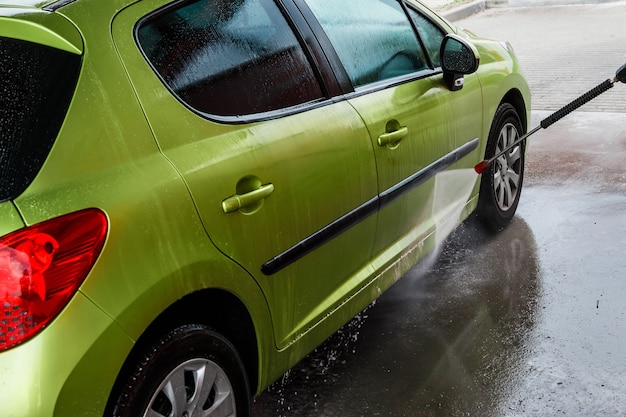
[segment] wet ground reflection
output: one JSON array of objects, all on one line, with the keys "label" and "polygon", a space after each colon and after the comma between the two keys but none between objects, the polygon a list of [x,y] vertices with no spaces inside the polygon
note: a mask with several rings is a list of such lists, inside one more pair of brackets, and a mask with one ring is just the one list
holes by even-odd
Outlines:
[{"label": "wet ground reflection", "polygon": [[260,396],[253,404],[253,417],[290,416],[410,416],[501,415],[516,408],[513,392],[520,376],[516,374],[528,351],[529,335],[535,322],[541,277],[533,232],[519,216],[507,229],[495,236],[485,236],[478,225],[467,221],[450,237],[441,250],[417,266],[377,301]]}]

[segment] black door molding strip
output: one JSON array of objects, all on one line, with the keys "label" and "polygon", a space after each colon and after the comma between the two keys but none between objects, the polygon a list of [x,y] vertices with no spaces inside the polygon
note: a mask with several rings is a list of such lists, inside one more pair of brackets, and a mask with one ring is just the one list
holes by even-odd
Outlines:
[{"label": "black door molding strip", "polygon": [[276,273],[310,253],[355,225],[359,223],[400,197],[446,169],[476,149],[479,143],[479,139],[475,138],[390,188],[319,230],[263,264],[260,270],[266,275],[272,275]]}]

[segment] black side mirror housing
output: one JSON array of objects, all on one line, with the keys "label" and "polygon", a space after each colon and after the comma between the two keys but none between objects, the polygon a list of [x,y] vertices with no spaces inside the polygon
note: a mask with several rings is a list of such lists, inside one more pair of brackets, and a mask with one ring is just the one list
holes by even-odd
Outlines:
[{"label": "black side mirror housing", "polygon": [[616,78],[615,76],[616,81],[619,81],[623,83],[626,83],[626,64],[623,64],[616,72]]},{"label": "black side mirror housing", "polygon": [[456,91],[462,89],[465,75],[473,73],[478,70],[479,62],[479,55],[477,49],[469,42],[457,35],[451,34],[447,34],[443,40],[440,48],[441,63],[444,75],[444,79],[451,91]]}]

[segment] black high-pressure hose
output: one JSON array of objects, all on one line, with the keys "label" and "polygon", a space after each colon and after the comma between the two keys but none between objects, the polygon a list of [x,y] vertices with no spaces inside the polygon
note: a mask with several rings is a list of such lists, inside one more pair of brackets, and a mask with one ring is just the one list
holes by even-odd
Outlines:
[{"label": "black high-pressure hose", "polygon": [[540,127],[545,129],[547,128],[564,117],[603,93],[607,91],[614,86],[614,81],[607,79],[602,83],[555,112],[540,122]]},{"label": "black high-pressure hose", "polygon": [[536,132],[542,128],[545,129],[582,106],[613,87],[616,82],[626,83],[626,63],[618,69],[614,78],[605,80],[605,81],[550,115],[541,121],[540,125],[521,137],[501,151],[492,157],[477,164],[474,168],[479,175],[488,168],[491,163]]}]

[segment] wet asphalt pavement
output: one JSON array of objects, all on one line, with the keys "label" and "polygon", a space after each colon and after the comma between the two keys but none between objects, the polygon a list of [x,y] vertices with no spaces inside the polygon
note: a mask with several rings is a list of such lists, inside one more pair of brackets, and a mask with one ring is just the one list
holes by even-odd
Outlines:
[{"label": "wet asphalt pavement", "polygon": [[[485,236],[473,222],[464,223],[439,250],[411,271],[376,302],[259,397],[253,407],[254,417],[393,416],[626,416],[626,186],[626,85],[619,85],[551,127],[532,136],[529,143],[524,190],[516,219],[496,237]],[[592,5],[490,9],[456,23],[487,36],[512,42],[528,77],[534,97],[532,125],[612,75],[626,60],[625,2]]]}]

